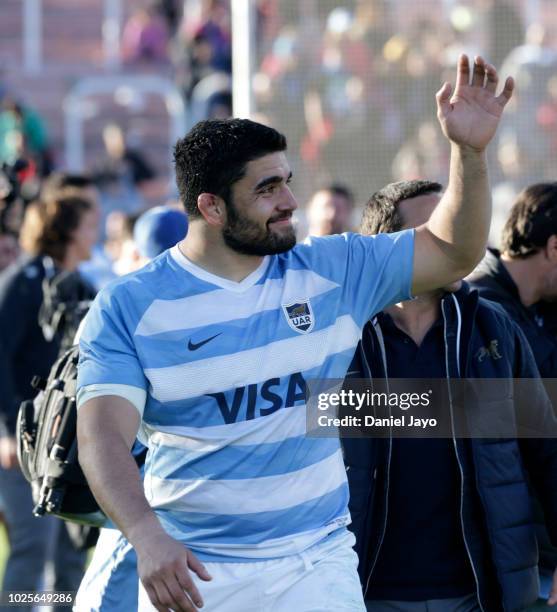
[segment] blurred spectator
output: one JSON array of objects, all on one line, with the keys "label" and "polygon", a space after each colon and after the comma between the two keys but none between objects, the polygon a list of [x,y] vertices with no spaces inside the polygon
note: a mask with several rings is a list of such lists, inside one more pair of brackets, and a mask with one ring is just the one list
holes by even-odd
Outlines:
[{"label": "blurred spectator", "polygon": [[208,41],[212,50],[212,61],[215,69],[230,72],[231,68],[231,28],[230,5],[229,0],[201,0],[197,18],[191,19],[185,14],[182,26],[182,32],[186,42],[190,42],[199,36]]},{"label": "blurred spectator", "polygon": [[173,36],[177,28],[183,3],[183,0],[155,0],[154,5],[156,9],[165,19],[169,33]]},{"label": "blurred spectator", "polygon": [[[17,208],[20,204],[19,195],[17,191],[17,183],[13,184],[9,177],[4,172],[0,172],[0,272],[16,261],[19,255],[19,248],[17,231],[19,230],[19,212]],[[14,212],[16,212],[16,216],[14,218]]]},{"label": "blurred spectator", "polygon": [[132,272],[142,267],[151,259],[166,249],[180,241],[186,235],[188,224],[187,217],[183,211],[165,206],[157,206],[146,211],[141,214],[127,215],[121,215],[113,214],[110,219],[109,238],[107,249],[113,258],[112,270],[115,276],[120,276]]},{"label": "blurred spectator", "polygon": [[557,131],[557,115],[554,110],[557,97],[555,78],[557,71],[557,27],[534,22],[527,30],[525,44],[515,48],[505,60],[502,70],[502,74],[513,74],[517,84],[517,95],[513,101],[503,122],[498,137],[498,143],[516,143],[518,147],[517,155],[520,159],[520,187],[541,181],[554,179],[557,165],[557,142],[555,138]]},{"label": "blurred spectator", "polygon": [[310,200],[306,210],[308,225],[308,235],[313,236],[325,236],[333,234],[339,234],[353,229],[352,219],[352,215],[354,208],[354,198],[352,193],[346,186],[339,184],[332,184],[317,191]]},{"label": "blurred spectator", "polygon": [[43,201],[48,201],[66,196],[79,195],[92,202],[97,209],[99,205],[99,196],[98,191],[91,177],[85,174],[76,174],[61,172],[55,172],[42,182],[40,193],[40,199]]},{"label": "blurred spectator", "polygon": [[112,255],[112,271],[115,276],[121,276],[129,273],[137,269],[140,257],[133,239],[134,227],[141,213],[136,213],[127,215],[115,213],[110,217],[110,232],[107,236],[107,251]]},{"label": "blurred spectator", "polygon": [[118,260],[121,255],[124,242],[133,238],[133,228],[140,213],[128,215],[120,211],[114,211],[107,216],[106,223],[106,231],[105,250],[112,261]]},{"label": "blurred spectator", "polygon": [[230,17],[230,7],[228,1],[220,0],[202,0],[193,8],[190,3],[186,3],[182,24],[177,34],[174,51],[175,63],[177,70],[177,82],[186,99],[190,99],[197,84],[205,78],[214,73],[222,73],[230,75],[232,70]]},{"label": "blurred spectator", "polygon": [[92,175],[95,183],[99,190],[101,206],[101,227],[104,233],[105,221],[109,213],[113,211],[121,211],[127,213],[139,212],[144,206],[143,190],[147,190],[156,177],[156,173],[141,151],[130,147],[126,142],[122,127],[110,122],[103,130],[103,140],[105,148],[105,157],[94,167]]},{"label": "blurred spectator", "polygon": [[50,172],[52,165],[48,148],[46,130],[38,113],[7,96],[3,100],[0,115],[0,163],[14,164],[20,160],[26,160],[35,175],[45,176]]},{"label": "blurred spectator", "polygon": [[[95,208],[99,209],[99,192],[90,176],[85,174],[80,174],[60,172],[55,172],[42,182],[40,197],[43,202],[76,195],[84,198],[93,203]],[[92,250],[90,258],[81,262],[78,267],[80,273],[85,280],[97,291],[103,287],[106,283],[113,279],[115,275],[112,271],[112,263],[104,251],[102,245],[96,244]]]},{"label": "blurred spectator", "polygon": [[192,126],[198,122],[205,119],[222,119],[232,117],[232,76],[221,72],[215,72],[203,78],[194,88],[191,94],[189,110],[190,110],[189,125]]},{"label": "blurred spectator", "polygon": [[16,168],[4,164],[0,170],[0,224],[4,232],[12,233],[17,236],[22,222],[24,206],[24,202],[21,196],[21,186],[18,180]]},{"label": "blurred spectator", "polygon": [[220,67],[218,63],[215,59],[215,48],[214,43],[208,34],[201,31],[195,35],[189,48],[189,71],[190,75],[189,88],[189,92],[193,91],[195,85],[205,77],[214,72]]},{"label": "blurred spectator", "polygon": [[142,214],[134,225],[133,234],[133,239],[139,254],[143,259],[143,264],[157,256],[183,239],[186,235],[188,227],[188,219],[185,212],[162,206],[151,209]]},{"label": "blurred spectator", "polygon": [[233,107],[232,93],[229,91],[218,91],[209,96],[207,103],[207,110],[206,117],[209,119],[226,119],[232,117]]},{"label": "blurred spectator", "polygon": [[94,245],[91,259],[80,264],[79,269],[80,273],[98,290],[102,289],[106,284],[118,276],[130,271],[129,261],[133,256],[130,247],[133,231],[133,227],[140,213],[127,214],[120,211],[114,211],[107,216],[105,225],[106,237],[104,243]]},{"label": "blurred spectator", "polygon": [[3,228],[0,221],[0,272],[1,272],[17,260],[19,253],[19,247],[17,237],[17,235],[10,231]]},{"label": "blurred spectator", "polygon": [[145,8],[138,8],[129,18],[124,26],[122,38],[122,54],[125,61],[130,63],[142,61],[168,61],[168,46],[169,40],[167,28],[163,19],[157,12],[154,6]]},{"label": "blurred spectator", "polygon": [[49,557],[55,565],[55,581],[51,588],[59,591],[76,589],[84,569],[85,554],[75,550],[68,537],[66,529],[59,529],[59,521],[51,517],[39,519],[32,516],[33,505],[30,487],[17,465],[15,437],[15,420],[21,400],[34,398],[35,392],[30,382],[34,375],[46,377],[59,352],[64,330],[39,324],[39,315],[44,303],[44,292],[49,282],[61,274],[74,274],[76,292],[84,299],[92,298],[93,292],[76,273],[77,263],[89,257],[97,238],[98,224],[98,210],[93,202],[75,195],[28,206],[21,231],[21,244],[29,256],[7,268],[0,278],[0,382],[2,389],[0,404],[0,496],[9,536],[10,548],[2,591],[41,590],[44,566]]},{"label": "blurred spectator", "polygon": [[139,187],[144,183],[155,178],[155,173],[152,167],[147,161],[143,153],[128,146],[122,129],[118,124],[110,123],[103,129],[103,139],[107,157],[101,163],[95,176],[97,182],[101,184],[122,181],[127,181]]}]

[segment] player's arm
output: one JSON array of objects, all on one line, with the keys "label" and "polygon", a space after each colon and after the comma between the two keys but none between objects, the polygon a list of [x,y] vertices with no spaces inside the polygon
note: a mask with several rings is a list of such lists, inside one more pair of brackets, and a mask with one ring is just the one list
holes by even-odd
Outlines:
[{"label": "player's arm", "polygon": [[497,96],[498,75],[494,67],[488,64],[481,58],[476,58],[471,72],[468,58],[463,54],[459,59],[456,86],[453,94],[451,84],[445,83],[437,95],[437,114],[444,134],[451,142],[451,160],[448,187],[441,201],[427,223],[416,230],[415,239],[412,294],[416,295],[444,286],[467,275],[484,256],[491,218],[491,201],[485,149],[495,133],[505,105],[510,100],[514,86],[511,77],[506,80],[502,93]]},{"label": "player's arm", "polygon": [[77,429],[80,464],[98,503],[109,517],[114,521],[136,550],[139,576],[155,608],[165,612],[170,609],[191,612],[202,606],[202,599],[187,569],[194,571],[202,580],[211,580],[204,567],[189,550],[166,534],[146,500],[138,468],[130,452],[140,424],[140,415],[135,406],[123,397],[113,396],[100,396],[85,401],[78,411]]}]

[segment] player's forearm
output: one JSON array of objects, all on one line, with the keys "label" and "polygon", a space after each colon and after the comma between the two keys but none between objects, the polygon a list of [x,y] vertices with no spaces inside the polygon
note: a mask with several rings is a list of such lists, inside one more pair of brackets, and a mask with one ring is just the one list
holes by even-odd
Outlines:
[{"label": "player's forearm", "polygon": [[105,513],[110,517],[135,548],[140,543],[143,535],[148,534],[152,536],[163,529],[148,503],[143,492],[143,486],[138,468],[124,440],[116,433],[104,431],[101,435],[88,435],[81,432],[79,439],[79,461],[95,498]]},{"label": "player's forearm", "polygon": [[485,151],[480,152],[469,148],[451,144],[451,157],[449,183],[446,192],[428,222],[429,229],[442,245],[447,255],[461,271],[464,276],[471,271],[484,255],[491,221],[491,197]]}]

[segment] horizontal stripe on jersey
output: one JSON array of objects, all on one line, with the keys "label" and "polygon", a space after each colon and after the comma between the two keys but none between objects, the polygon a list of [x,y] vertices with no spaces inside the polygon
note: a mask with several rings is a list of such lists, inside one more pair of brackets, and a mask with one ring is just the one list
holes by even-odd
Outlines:
[{"label": "horizontal stripe on jersey", "polygon": [[366,238],[355,234],[313,239],[282,254],[264,258],[258,268],[239,284],[216,276],[187,261],[176,247],[160,256],[143,269],[116,281],[100,292],[87,318],[80,345],[79,388],[105,384],[129,385],[147,392],[139,438],[150,446],[145,469],[145,495],[169,534],[202,553],[204,559],[233,560],[273,558],[298,552],[349,522],[346,479],[338,439],[306,437],[307,383],[313,379],[343,379],[368,317],[390,304],[410,298],[413,251],[413,230],[393,234]]}]

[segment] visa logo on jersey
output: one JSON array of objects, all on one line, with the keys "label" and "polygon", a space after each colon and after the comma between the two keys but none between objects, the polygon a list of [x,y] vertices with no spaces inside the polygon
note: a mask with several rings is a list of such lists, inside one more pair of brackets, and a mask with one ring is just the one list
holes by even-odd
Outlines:
[{"label": "visa logo on jersey", "polygon": [[215,399],[225,423],[230,424],[240,421],[253,419],[262,416],[267,416],[282,408],[292,407],[297,403],[306,403],[307,386],[302,374],[298,372],[293,374],[286,378],[272,378],[258,384],[251,384],[237,388],[232,391],[206,394]]}]

